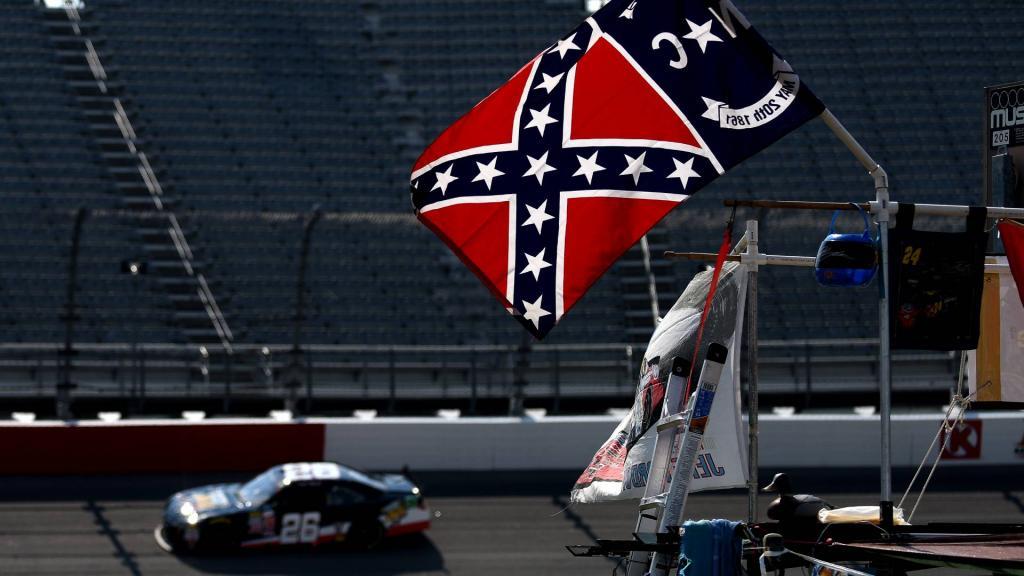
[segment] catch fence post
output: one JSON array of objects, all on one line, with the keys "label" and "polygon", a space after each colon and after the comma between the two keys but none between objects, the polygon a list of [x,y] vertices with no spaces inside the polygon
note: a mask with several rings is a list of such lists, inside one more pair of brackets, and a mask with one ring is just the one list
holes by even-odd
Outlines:
[{"label": "catch fence post", "polygon": [[145,413],[146,392],[146,360],[145,349],[140,347],[138,350],[139,366],[139,388],[140,392],[139,403],[139,413],[141,414]]},{"label": "catch fence post", "polygon": [[389,400],[387,410],[388,414],[394,414],[396,403],[396,373],[395,375],[396,365],[395,350],[393,346],[389,348]]},{"label": "catch fence post", "polygon": [[305,357],[306,375],[306,385],[305,414],[311,414],[312,410],[313,396],[313,357],[308,349]]},{"label": "catch fence post", "polygon": [[232,351],[229,349],[225,349],[225,374],[224,393],[222,409],[225,414],[230,413],[232,377]]},{"label": "catch fence post", "polygon": [[470,350],[470,387],[471,393],[469,409],[469,415],[476,415],[477,403],[477,381],[476,358],[476,352],[475,348]]},{"label": "catch fence post", "polygon": [[803,409],[806,410],[810,407],[812,390],[812,363],[811,365],[812,349],[811,345],[808,341],[805,346],[804,366],[805,370],[805,392],[803,404]]},{"label": "catch fence post", "polygon": [[634,373],[633,368],[633,357],[634,353],[632,344],[627,344],[625,349],[626,361],[626,385],[627,389],[631,385]]},{"label": "catch fence post", "polygon": [[554,352],[554,397],[552,411],[554,414],[558,414],[560,410],[560,356],[559,349],[555,347]]}]

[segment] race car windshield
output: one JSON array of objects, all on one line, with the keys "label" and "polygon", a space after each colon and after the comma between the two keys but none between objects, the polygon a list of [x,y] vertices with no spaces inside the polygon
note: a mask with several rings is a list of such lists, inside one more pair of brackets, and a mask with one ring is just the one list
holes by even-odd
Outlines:
[{"label": "race car windshield", "polygon": [[245,484],[239,490],[239,495],[242,500],[253,506],[258,506],[264,503],[277,492],[283,475],[282,467],[274,467],[262,473]]}]

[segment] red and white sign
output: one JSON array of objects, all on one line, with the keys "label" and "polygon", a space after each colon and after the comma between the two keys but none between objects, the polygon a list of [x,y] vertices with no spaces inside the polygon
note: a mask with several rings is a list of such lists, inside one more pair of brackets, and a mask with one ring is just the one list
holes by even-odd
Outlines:
[{"label": "red and white sign", "polygon": [[982,446],[982,420],[967,420],[954,426],[946,441],[946,431],[943,431],[941,439],[943,441],[944,449],[942,455],[943,459],[970,460],[980,459]]}]

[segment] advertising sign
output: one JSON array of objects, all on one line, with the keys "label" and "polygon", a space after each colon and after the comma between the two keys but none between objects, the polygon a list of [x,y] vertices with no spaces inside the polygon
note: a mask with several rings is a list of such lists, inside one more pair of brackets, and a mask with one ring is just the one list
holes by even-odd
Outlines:
[{"label": "advertising sign", "polygon": [[1024,207],[1024,81],[985,88],[985,131],[984,156],[985,203],[991,206]]}]

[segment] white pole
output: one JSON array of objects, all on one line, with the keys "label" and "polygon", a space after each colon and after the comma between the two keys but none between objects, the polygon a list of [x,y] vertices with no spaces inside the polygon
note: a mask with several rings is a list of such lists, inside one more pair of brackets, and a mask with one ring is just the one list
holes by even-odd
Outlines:
[{"label": "white pole", "polygon": [[851,152],[872,177],[875,185],[876,201],[872,206],[872,212],[875,216],[880,228],[880,246],[881,256],[879,314],[879,368],[881,448],[881,478],[880,501],[882,509],[891,508],[891,376],[890,368],[891,356],[889,335],[888,266],[888,228],[890,211],[887,173],[867,152],[834,116],[827,108],[820,117],[837,137]]},{"label": "white pole", "polygon": [[[884,520],[887,516],[891,521],[891,506],[892,502],[891,491],[891,354],[889,322],[889,302],[888,298],[889,284],[888,272],[889,258],[888,254],[889,232],[888,189],[884,187],[876,190],[877,198],[880,208],[876,216],[880,229],[880,241],[881,263],[879,276],[880,282],[879,315],[879,366],[881,441],[881,508]],[[888,509],[888,517],[884,511]]]},{"label": "white pole", "polygon": [[756,524],[758,513],[758,474],[759,470],[758,437],[759,428],[758,421],[758,315],[758,268],[759,264],[758,227],[758,220],[747,220],[746,227],[747,246],[742,261],[747,271],[747,285],[748,293],[746,306],[747,354],[747,377],[748,387],[747,391],[748,413],[748,525]]},{"label": "white pole", "polygon": [[647,277],[649,298],[653,320],[653,326],[656,328],[660,320],[660,314],[655,275],[652,269],[649,245],[646,233],[641,238],[640,245],[644,269]]}]

